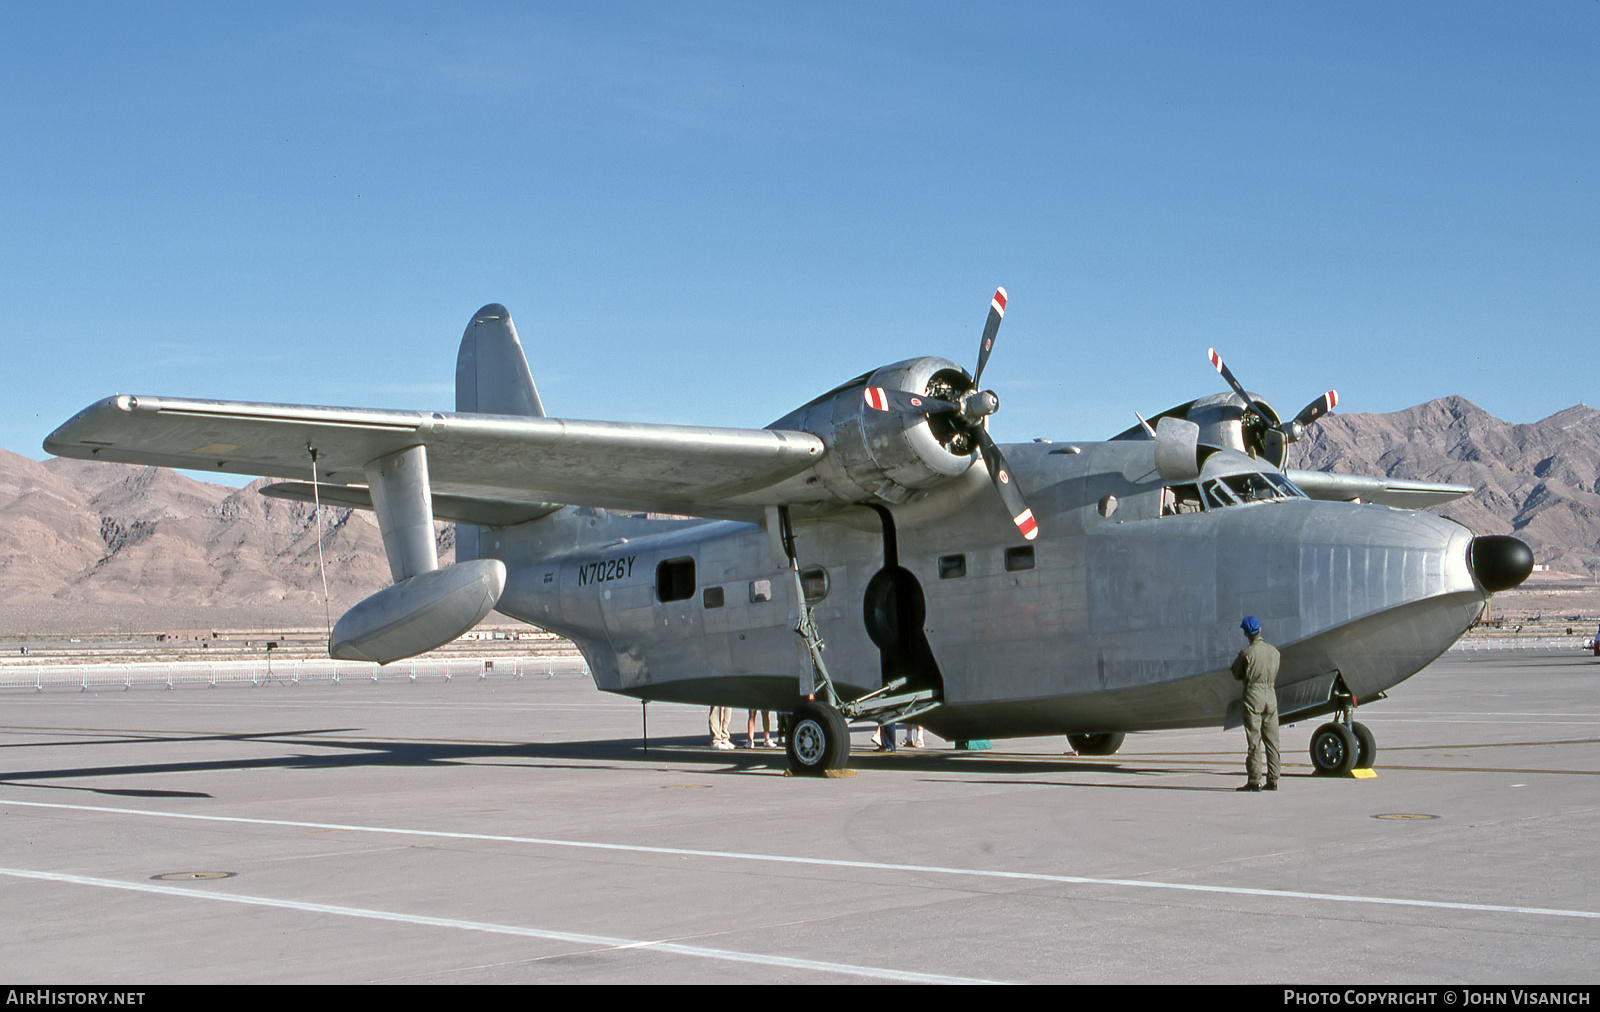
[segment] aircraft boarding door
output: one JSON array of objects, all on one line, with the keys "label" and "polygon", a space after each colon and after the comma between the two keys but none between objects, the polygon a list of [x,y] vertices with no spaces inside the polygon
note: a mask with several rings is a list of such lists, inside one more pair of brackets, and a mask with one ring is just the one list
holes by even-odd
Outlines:
[{"label": "aircraft boarding door", "polygon": [[875,507],[883,523],[883,567],[869,580],[863,598],[863,623],[872,642],[880,651],[882,685],[905,677],[907,691],[931,690],[943,694],[943,676],[926,634],[927,600],[921,584],[914,574],[900,565],[898,543],[892,514],[885,508]]}]

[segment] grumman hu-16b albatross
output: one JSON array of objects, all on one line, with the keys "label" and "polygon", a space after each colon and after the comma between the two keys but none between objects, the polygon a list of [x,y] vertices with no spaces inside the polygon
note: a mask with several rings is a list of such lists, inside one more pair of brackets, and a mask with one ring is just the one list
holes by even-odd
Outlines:
[{"label": "grumman hu-16b albatross", "polygon": [[[920,357],[885,366],[848,381],[759,430],[547,418],[507,309],[485,305],[468,324],[457,359],[456,412],[377,410],[117,395],[91,405],[52,433],[44,448],[61,456],[285,478],[265,495],[376,510],[394,583],[346,612],[331,632],[331,655],[388,663],[452,641],[494,609],[573,639],[601,689],[643,699],[788,712],[788,762],[796,772],[819,773],[848,764],[847,720],[914,721],[952,740],[1064,734],[1081,754],[1113,754],[1129,731],[1240,724],[1242,691],[1230,672],[1242,614],[1257,615],[1283,654],[1277,692],[1283,721],[1335,714],[1312,738],[1312,759],[1327,772],[1371,764],[1376,744],[1351,714],[1440,655],[1474,622],[1490,593],[1520,584],[1534,563],[1526,544],[1416,510],[1470,493],[1463,487],[1283,469],[1287,446],[1337,402],[1330,390],[1288,422],[1211,357],[1232,390],[1180,405],[1103,442],[995,444],[986,427],[1000,400],[980,384],[1007,301],[995,292],[973,373],[944,358]],[[432,520],[456,522],[456,564],[438,567]]]}]

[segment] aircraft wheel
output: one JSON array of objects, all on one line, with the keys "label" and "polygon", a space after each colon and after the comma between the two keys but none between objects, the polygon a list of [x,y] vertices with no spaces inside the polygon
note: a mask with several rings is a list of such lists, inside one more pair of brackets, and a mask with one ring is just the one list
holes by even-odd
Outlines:
[{"label": "aircraft wheel", "polygon": [[1357,740],[1350,728],[1340,723],[1327,723],[1318,728],[1311,738],[1310,755],[1316,771],[1323,774],[1342,775],[1350,772],[1355,766],[1359,752]]},{"label": "aircraft wheel", "polygon": [[849,752],[848,726],[838,710],[821,703],[807,701],[801,703],[791,715],[786,741],[786,748],[790,769],[794,774],[819,776],[832,769],[840,769],[848,766]]},{"label": "aircraft wheel", "polygon": [[1068,743],[1079,755],[1090,756],[1107,756],[1115,754],[1124,742],[1125,734],[1121,732],[1106,732],[1104,733],[1072,735],[1067,736]]},{"label": "aircraft wheel", "polygon": [[1367,726],[1358,722],[1354,722],[1350,726],[1357,745],[1357,757],[1353,768],[1359,769],[1369,769],[1374,766],[1377,753],[1375,737]]}]

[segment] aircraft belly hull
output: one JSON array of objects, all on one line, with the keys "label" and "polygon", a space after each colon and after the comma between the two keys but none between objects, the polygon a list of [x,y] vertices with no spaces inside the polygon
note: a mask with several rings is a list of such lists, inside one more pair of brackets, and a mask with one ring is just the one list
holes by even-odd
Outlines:
[{"label": "aircraft belly hull", "polygon": [[674,678],[636,687],[611,690],[621,695],[653,701],[708,706],[719,706],[784,713],[793,711],[800,698],[797,693],[795,679],[791,676],[743,674],[724,674],[709,676]]},{"label": "aircraft belly hull", "polygon": [[[925,727],[950,740],[988,739],[1118,731],[1148,731],[1185,728],[1238,726],[1240,687],[1227,667],[1143,686],[1025,699],[945,705],[919,719]],[[1360,702],[1408,678],[1443,653],[1478,616],[1484,599],[1478,591],[1470,591],[1414,603],[1358,621],[1284,648],[1278,690],[1281,701],[1295,697],[1297,684],[1313,690],[1325,703],[1332,673],[1337,670]],[[1294,716],[1286,703],[1279,702],[1286,723]],[[1324,706],[1305,710],[1308,715],[1329,712]]]}]

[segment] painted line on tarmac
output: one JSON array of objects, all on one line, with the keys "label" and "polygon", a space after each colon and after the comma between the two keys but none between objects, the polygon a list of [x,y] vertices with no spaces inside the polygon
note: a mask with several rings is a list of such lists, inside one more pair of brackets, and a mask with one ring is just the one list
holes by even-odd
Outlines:
[{"label": "painted line on tarmac", "polygon": [[371,833],[413,837],[511,843],[570,849],[580,849],[821,867],[984,878],[1057,884],[1100,886],[1384,906],[1600,920],[1600,911],[1475,903],[1303,891],[1050,874],[750,853],[447,831],[409,829],[300,821],[203,815],[57,803],[4,800],[0,805],[89,812],[193,821]]},{"label": "painted line on tarmac", "polygon": [[1406,710],[1402,709],[1392,709],[1380,714],[1374,714],[1369,717],[1374,723],[1392,720],[1412,720],[1425,718],[1429,715],[1450,716],[1479,716],[1495,718],[1510,716],[1553,717],[1561,718],[1572,717],[1600,717],[1600,714],[1589,714],[1575,713],[1571,710],[1557,711],[1456,711],[1429,709]]},{"label": "painted line on tarmac", "polygon": [[434,917],[363,908],[206,891],[200,889],[20,869],[0,868],[2,876],[114,889],[159,895],[391,922],[524,937],[616,950],[641,949],[699,958],[823,972],[910,983],[947,984],[994,984],[1003,982],[726,950],[664,941],[639,940],[440,917]]},{"label": "painted line on tarmac", "polygon": [[1570,719],[1573,715],[1559,715],[1560,719],[1518,720],[1509,720],[1495,714],[1484,714],[1480,720],[1467,717],[1417,717],[1387,716],[1381,722],[1374,719],[1373,724],[1379,726],[1403,723],[1438,724],[1490,724],[1496,726],[1530,725],[1535,726],[1594,726],[1600,723],[1600,718],[1581,715],[1576,719]]}]

